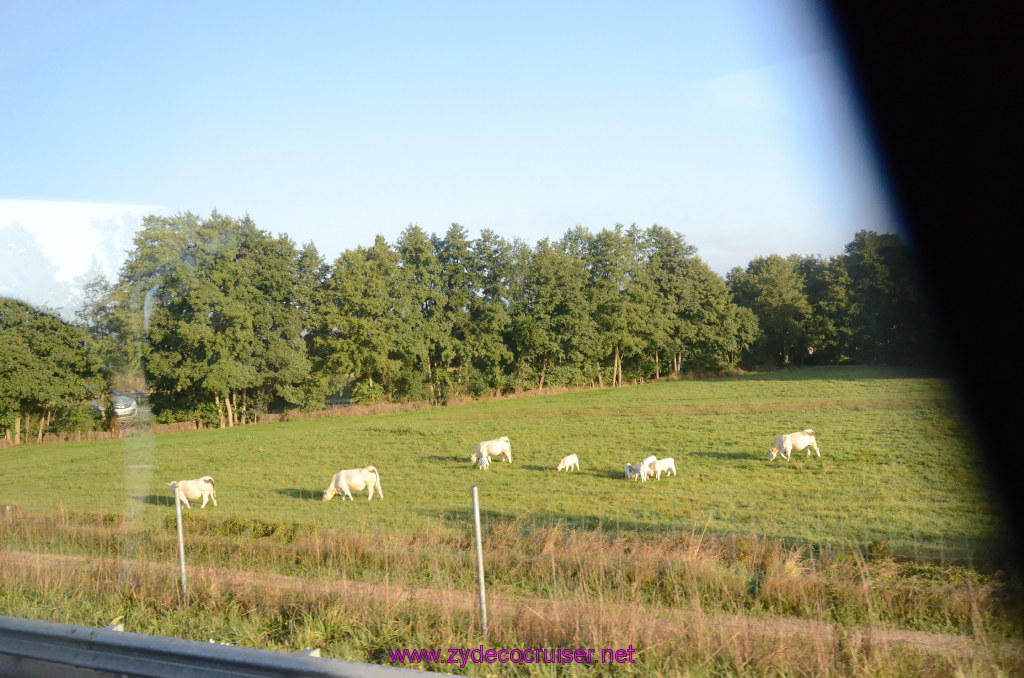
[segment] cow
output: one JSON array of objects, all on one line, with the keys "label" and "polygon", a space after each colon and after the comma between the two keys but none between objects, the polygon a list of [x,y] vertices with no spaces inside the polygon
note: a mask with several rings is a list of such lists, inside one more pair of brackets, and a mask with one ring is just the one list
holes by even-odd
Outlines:
[{"label": "cow", "polygon": [[174,481],[166,484],[173,490],[177,487],[181,501],[187,508],[191,508],[188,499],[197,500],[202,497],[203,501],[200,508],[205,508],[209,500],[213,500],[213,505],[217,507],[217,501],[213,477],[208,476],[204,476],[198,479]]},{"label": "cow", "polygon": [[625,465],[625,476],[627,480],[636,480],[640,475],[639,469],[640,463],[635,466],[627,462]]},{"label": "cow", "polygon": [[489,460],[491,458],[487,455],[482,455],[476,462],[480,469],[488,469],[490,464]]},{"label": "cow", "polygon": [[471,463],[476,463],[481,456],[501,456],[502,460],[511,463],[511,459],[510,442],[508,437],[502,437],[494,440],[484,441],[478,444],[470,459]]},{"label": "cow", "polygon": [[674,460],[673,458],[665,458],[659,459],[655,462],[655,469],[656,479],[660,480],[660,475],[664,472],[671,471],[671,475],[676,475],[676,470]]},{"label": "cow", "polygon": [[576,470],[579,471],[579,465],[578,456],[575,454],[570,454],[563,458],[558,464],[555,472],[563,470],[571,471],[574,465]]},{"label": "cow", "polygon": [[811,456],[811,449],[820,457],[820,452],[816,444],[815,435],[812,429],[805,429],[805,430],[788,434],[779,435],[775,441],[769,452],[769,461],[774,460],[777,455],[781,455],[788,462],[793,451],[799,452],[807,448],[807,456]]},{"label": "cow", "polygon": [[656,465],[657,459],[655,455],[650,455],[641,462],[640,471],[641,481],[645,482],[647,478],[655,474],[656,472]]},{"label": "cow", "polygon": [[372,500],[374,489],[376,489],[382,501],[383,497],[378,470],[373,466],[368,466],[363,468],[338,471],[333,477],[323,495],[322,501],[327,502],[337,494],[344,494],[343,498],[347,498],[354,501],[350,490],[360,491],[369,487],[368,500]]}]

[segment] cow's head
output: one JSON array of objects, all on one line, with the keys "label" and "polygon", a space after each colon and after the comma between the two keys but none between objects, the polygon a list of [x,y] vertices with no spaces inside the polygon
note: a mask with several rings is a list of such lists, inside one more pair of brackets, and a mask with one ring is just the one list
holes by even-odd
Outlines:
[{"label": "cow's head", "polygon": [[778,450],[776,447],[772,447],[769,451],[769,461],[773,461],[776,457],[778,454]]},{"label": "cow's head", "polygon": [[332,498],[338,493],[332,485],[325,490],[323,494],[322,501],[326,502]]}]

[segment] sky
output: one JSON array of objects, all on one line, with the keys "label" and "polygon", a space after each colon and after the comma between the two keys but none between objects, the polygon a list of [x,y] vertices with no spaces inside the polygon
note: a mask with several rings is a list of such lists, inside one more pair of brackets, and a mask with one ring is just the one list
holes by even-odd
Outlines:
[{"label": "sky", "polygon": [[410,223],[440,235],[457,222],[475,238],[483,228],[532,244],[581,225],[595,232],[619,224],[660,225],[683,234],[719,275],[768,253],[838,255],[857,231],[898,232],[898,221],[840,49],[819,6],[809,0],[615,3],[607,2],[177,2],[8,0],[0,7],[0,293],[72,312],[81,282],[100,273],[113,280],[143,216],[187,212],[251,217],[262,230],[288,234],[299,244],[313,242],[328,261],[382,234],[391,244]]}]

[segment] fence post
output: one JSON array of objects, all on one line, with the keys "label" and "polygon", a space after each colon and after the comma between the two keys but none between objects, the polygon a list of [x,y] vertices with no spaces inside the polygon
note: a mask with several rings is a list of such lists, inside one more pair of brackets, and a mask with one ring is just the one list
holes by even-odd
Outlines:
[{"label": "fence post", "polygon": [[181,597],[183,603],[187,602],[188,597],[187,592],[187,582],[185,564],[183,536],[183,525],[181,505],[180,489],[176,483],[174,487],[175,497],[178,551],[180,568],[181,588]]},{"label": "fence post", "polygon": [[472,495],[476,559],[477,575],[479,591],[479,599],[482,637],[486,638],[487,630],[487,621],[482,546],[481,530],[479,509],[478,490],[478,486],[472,486]]}]

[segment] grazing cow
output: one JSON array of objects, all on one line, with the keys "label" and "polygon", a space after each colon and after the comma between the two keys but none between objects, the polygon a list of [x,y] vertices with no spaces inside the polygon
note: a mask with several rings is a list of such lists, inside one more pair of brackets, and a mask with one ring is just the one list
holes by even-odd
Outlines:
[{"label": "grazing cow", "polygon": [[354,501],[350,490],[360,491],[369,487],[368,500],[372,500],[374,489],[376,489],[382,501],[383,495],[378,471],[373,465],[358,469],[342,470],[334,475],[321,500],[327,502],[337,494],[342,494],[349,499]]},{"label": "grazing cow", "polygon": [[563,458],[558,464],[555,472],[563,470],[571,470],[574,465],[577,471],[579,469],[579,465],[578,456],[575,454],[570,454]]},{"label": "grazing cow", "polygon": [[674,460],[673,458],[665,458],[659,459],[655,462],[655,467],[656,479],[660,480],[660,475],[664,472],[671,471],[671,475],[676,475],[676,470]]},{"label": "grazing cow", "polygon": [[656,474],[656,465],[657,459],[655,455],[650,455],[641,462],[640,473],[642,482],[645,482],[648,477]]},{"label": "grazing cow", "polygon": [[799,452],[807,448],[807,456],[811,456],[811,449],[820,457],[820,452],[816,444],[815,435],[812,429],[805,429],[805,430],[788,434],[779,435],[770,449],[769,461],[774,460],[779,454],[789,462],[792,451]]},{"label": "grazing cow", "polygon": [[635,466],[627,462],[625,465],[625,476],[627,480],[635,480],[640,476],[639,467],[639,463]]},{"label": "grazing cow", "polygon": [[212,500],[214,506],[217,506],[216,496],[213,477],[208,476],[204,476],[198,479],[175,481],[166,484],[173,489],[177,486],[181,500],[187,508],[191,508],[188,499],[196,500],[201,497],[203,501],[200,508],[204,508],[207,504],[208,500]]},{"label": "grazing cow", "polygon": [[508,437],[502,437],[494,440],[484,441],[478,444],[473,454],[470,459],[471,463],[476,463],[481,456],[501,456],[502,460],[511,463],[511,459],[510,442]]}]

